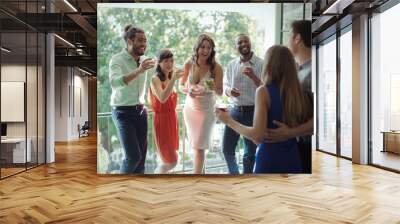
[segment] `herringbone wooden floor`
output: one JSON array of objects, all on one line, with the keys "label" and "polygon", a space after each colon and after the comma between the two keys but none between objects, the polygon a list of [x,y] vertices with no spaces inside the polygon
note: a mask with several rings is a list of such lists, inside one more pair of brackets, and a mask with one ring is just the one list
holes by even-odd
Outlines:
[{"label": "herringbone wooden floor", "polygon": [[96,138],[90,137],[80,141],[57,145],[56,163],[40,167],[7,179],[0,181],[0,223],[374,223],[400,223],[400,175],[372,167],[355,165],[348,161],[318,152],[313,153],[313,175],[293,175],[285,177],[279,175],[219,177],[214,176],[208,177],[151,176],[147,177],[121,176],[100,176],[96,174]]}]

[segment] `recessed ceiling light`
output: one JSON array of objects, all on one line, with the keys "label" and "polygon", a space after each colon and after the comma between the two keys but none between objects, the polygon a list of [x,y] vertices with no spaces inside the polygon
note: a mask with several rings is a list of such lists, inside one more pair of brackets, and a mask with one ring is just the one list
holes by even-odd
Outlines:
[{"label": "recessed ceiling light", "polygon": [[74,45],[65,39],[60,36],[56,34],[53,35],[68,45],[74,48],[75,48],[75,45]]},{"label": "recessed ceiling light", "polygon": [[10,53],[12,51],[6,48],[2,47],[1,46],[1,51],[3,51],[7,53]]},{"label": "recessed ceiling light", "polygon": [[78,67],[78,71],[79,70],[82,72],[91,76],[92,74],[87,71],[82,69]]},{"label": "recessed ceiling light", "polygon": [[69,2],[67,1],[69,0],[64,0],[65,3],[72,9],[74,10],[72,11],[78,12],[78,10]]},{"label": "recessed ceiling light", "polygon": [[327,8],[322,14],[342,14],[344,9],[353,3],[356,0],[337,0]]}]

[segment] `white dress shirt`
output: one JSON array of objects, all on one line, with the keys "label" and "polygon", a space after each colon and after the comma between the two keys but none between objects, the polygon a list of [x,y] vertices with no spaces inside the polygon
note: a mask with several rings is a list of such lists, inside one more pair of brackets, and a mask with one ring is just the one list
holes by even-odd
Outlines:
[{"label": "white dress shirt", "polygon": [[[224,77],[223,82],[224,90],[225,94],[229,92],[234,88],[238,89],[240,96],[236,97],[230,97],[229,101],[236,106],[250,106],[255,105],[255,92],[257,87],[253,80],[243,74],[242,75],[241,66],[242,63],[239,57],[231,61],[228,65]],[[263,66],[263,60],[253,54],[249,62],[249,63],[255,75],[261,80],[261,74]]]}]

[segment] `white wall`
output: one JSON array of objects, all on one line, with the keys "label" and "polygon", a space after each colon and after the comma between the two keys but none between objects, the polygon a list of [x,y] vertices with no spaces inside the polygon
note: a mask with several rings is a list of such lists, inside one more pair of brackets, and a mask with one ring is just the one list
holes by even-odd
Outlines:
[{"label": "white wall", "polygon": [[[16,81],[25,82],[26,69],[25,65],[11,64],[7,65],[2,65],[1,68],[1,80],[4,81]],[[25,122],[8,122],[7,125],[7,136],[10,137],[25,137]],[[7,108],[1,108],[1,110],[7,110]]]},{"label": "white wall", "polygon": [[26,69],[25,65],[11,64],[7,64],[9,65],[2,65],[1,68],[2,69],[1,74],[1,81],[20,81],[25,82]]},{"label": "white wall", "polygon": [[[26,85],[26,107],[24,102],[20,112],[24,114],[26,111],[26,120],[22,122],[7,122],[7,137],[12,138],[23,138],[27,136],[31,143],[30,147],[32,152],[32,161],[35,162],[38,157],[40,163],[44,163],[44,153],[45,147],[44,136],[45,132],[44,127],[45,123],[44,116],[44,92],[45,94],[44,86],[42,68],[41,66],[36,67],[31,65],[25,66],[25,64],[3,64],[1,67],[2,81],[17,82],[24,82]],[[1,109],[3,113],[13,113],[13,108],[9,107],[2,107]],[[24,94],[24,90],[20,90],[20,94]],[[8,96],[2,94],[2,98]]]},{"label": "white wall", "polygon": [[68,113],[68,102],[69,98],[68,93],[69,80],[68,73],[68,67],[56,67],[55,70],[55,141],[68,141],[68,118],[69,114]]},{"label": "white wall", "polygon": [[67,141],[79,138],[78,125],[83,125],[88,119],[88,78],[82,75],[85,75],[75,68],[69,67],[56,67],[56,76],[55,107],[55,122],[56,128],[55,137],[55,141]]},{"label": "white wall", "polygon": [[[80,108],[75,107],[75,113],[74,126],[75,128],[78,124],[83,125],[85,121],[88,121],[88,77],[86,76],[80,76],[84,73],[78,73],[81,75],[75,75],[75,79],[74,83],[75,87],[75,94],[77,94],[76,90],[80,89],[80,93],[81,97],[80,96],[81,106],[81,115],[79,109]],[[77,129],[76,128],[72,131],[76,131],[76,135],[78,135]],[[75,99],[76,101],[77,99],[77,95],[75,95]],[[75,101],[75,105],[76,104],[78,103]],[[76,69],[75,72],[77,71]]]},{"label": "white wall", "polygon": [[[38,81],[32,79],[31,75],[34,74],[36,75],[36,67],[32,66],[28,66],[16,64],[6,64],[1,66],[1,81],[8,82],[25,82],[26,71],[28,71],[28,83],[31,88],[27,88],[27,106],[27,110],[28,132],[28,138],[31,130],[36,130],[36,122],[37,118],[36,111],[37,104],[36,93],[36,82]],[[25,130],[26,122],[7,122],[7,133],[8,137],[25,137]],[[10,108],[1,108],[1,110],[7,110]],[[40,107],[43,105],[37,105]]]}]

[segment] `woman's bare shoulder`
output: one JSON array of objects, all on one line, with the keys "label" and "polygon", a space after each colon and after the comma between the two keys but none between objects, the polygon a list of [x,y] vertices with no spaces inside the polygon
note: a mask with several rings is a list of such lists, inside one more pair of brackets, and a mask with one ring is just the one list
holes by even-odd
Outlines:
[{"label": "woman's bare shoulder", "polygon": [[256,96],[257,96],[261,97],[265,99],[269,97],[269,94],[266,87],[264,86],[266,85],[262,85],[258,87],[257,86],[256,92]]},{"label": "woman's bare shoulder", "polygon": [[151,78],[151,82],[154,84],[158,84],[161,83],[161,82],[160,78],[156,75],[155,75]]}]

